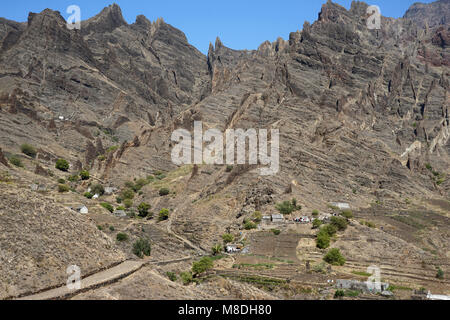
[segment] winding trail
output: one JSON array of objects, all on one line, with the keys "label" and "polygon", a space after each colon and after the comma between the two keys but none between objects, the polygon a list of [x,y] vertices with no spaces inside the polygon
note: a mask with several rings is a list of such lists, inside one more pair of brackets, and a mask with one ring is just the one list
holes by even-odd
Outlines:
[{"label": "winding trail", "polygon": [[140,260],[129,260],[125,261],[120,264],[110,268],[81,279],[81,289],[69,290],[66,285],[62,285],[56,288],[47,290],[39,293],[19,298],[15,300],[58,300],[67,299],[83,292],[113,283],[114,283],[136,272],[146,265],[163,265],[185,261],[193,259],[191,256],[181,258],[162,261]]}]

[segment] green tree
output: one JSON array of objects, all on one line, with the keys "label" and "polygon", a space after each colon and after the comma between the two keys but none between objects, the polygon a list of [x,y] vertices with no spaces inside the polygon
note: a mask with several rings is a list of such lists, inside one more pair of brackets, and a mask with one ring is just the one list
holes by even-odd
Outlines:
[{"label": "green tree", "polygon": [[68,171],[70,166],[68,162],[66,160],[62,159],[59,159],[56,161],[55,168],[61,171],[67,172]]},{"label": "green tree", "polygon": [[320,227],[323,223],[322,221],[318,219],[314,219],[312,225],[313,225],[313,229],[316,229]]},{"label": "green tree", "polygon": [[166,274],[170,281],[171,280],[173,282],[175,282],[177,279],[177,277],[175,273],[173,272],[168,271],[167,273],[166,271]]},{"label": "green tree", "polygon": [[169,216],[169,210],[165,208],[164,208],[160,210],[159,215],[159,221],[161,221],[168,220]]},{"label": "green tree", "polygon": [[18,167],[23,168],[24,166],[21,160],[18,156],[14,155],[13,155],[9,157],[9,162],[15,166]]},{"label": "green tree", "polygon": [[120,196],[123,199],[133,199],[135,195],[134,191],[132,191],[134,190],[130,188],[126,188],[122,190]]},{"label": "green tree", "polygon": [[319,211],[317,210],[313,210],[312,213],[313,216],[316,217],[319,215]]},{"label": "green tree", "polygon": [[161,188],[159,191],[159,195],[161,196],[165,196],[170,194],[170,190],[167,188]]},{"label": "green tree", "polygon": [[146,239],[140,238],[142,239],[137,240],[133,245],[133,253],[137,256],[141,258],[143,258],[145,254],[145,256],[150,256],[151,254],[151,247],[150,242]]},{"label": "green tree", "polygon": [[112,213],[114,212],[114,208],[111,204],[104,202],[105,203],[101,203],[101,206]]},{"label": "green tree", "polygon": [[21,148],[22,153],[23,153],[35,159],[37,152],[34,147],[28,144],[22,144],[20,148]]},{"label": "green tree", "polygon": [[335,227],[339,231],[343,231],[347,229],[348,223],[346,219],[344,218],[338,217],[334,217],[334,215],[331,219],[331,225]]},{"label": "green tree", "polygon": [[321,228],[321,232],[325,232],[330,237],[334,236],[337,232],[337,230],[336,226],[329,224]]},{"label": "green tree", "polygon": [[325,249],[329,247],[330,243],[330,237],[327,233],[322,230],[318,233],[316,240],[316,246],[321,249]]},{"label": "green tree", "polygon": [[341,266],[345,264],[346,260],[345,259],[342,255],[339,249],[335,248],[333,248],[328,251],[328,253],[323,257],[324,261],[330,264],[335,265]]},{"label": "green tree", "polygon": [[147,204],[149,203],[142,202],[138,207],[139,215],[141,217],[147,217],[150,209],[151,209],[151,205]]},{"label": "green tree", "polygon": [[90,176],[90,175],[89,171],[85,170],[83,170],[80,172],[80,176],[82,180],[89,180]]},{"label": "green tree", "polygon": [[285,201],[281,203],[277,203],[276,208],[281,214],[286,215],[290,214],[296,210],[296,207],[289,201]]},{"label": "green tree", "polygon": [[116,240],[120,242],[127,241],[129,237],[128,236],[127,234],[123,233],[118,233],[116,236]]},{"label": "green tree", "polygon": [[193,276],[191,272],[182,272],[180,275],[180,276],[182,280],[184,285],[187,285],[192,282],[193,278]]}]

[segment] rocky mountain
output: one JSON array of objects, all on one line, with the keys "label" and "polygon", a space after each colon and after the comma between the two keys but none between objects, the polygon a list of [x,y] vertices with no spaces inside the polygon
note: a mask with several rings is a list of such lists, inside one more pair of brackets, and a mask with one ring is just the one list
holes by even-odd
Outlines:
[{"label": "rocky mountain", "polygon": [[[49,9],[29,15],[27,24],[1,19],[0,44],[0,169],[27,181],[42,181],[56,188],[57,174],[67,179],[84,168],[90,171],[92,181],[72,183],[70,196],[61,200],[82,202],[87,188],[94,183],[123,188],[125,182],[153,176],[158,177],[134,195],[132,209],[142,202],[150,203],[155,213],[166,207],[172,212],[168,221],[118,222],[94,200],[89,200],[94,224],[115,223],[135,237],[143,236],[139,223],[152,225],[149,237],[156,243],[156,257],[183,256],[182,242],[192,250],[204,253],[226,233],[243,234],[243,224],[254,212],[275,213],[275,203],[295,198],[302,204],[304,215],[316,210],[327,212],[334,201],[350,203],[358,219],[373,219],[381,228],[375,237],[358,239],[358,248],[342,239],[333,244],[355,260],[364,249],[369,253],[363,259],[405,264],[406,259],[433,261],[447,268],[449,256],[450,142],[449,42],[450,36],[448,0],[442,0],[429,4],[414,4],[401,19],[382,17],[380,30],[367,29],[367,3],[354,1],[349,10],[330,1],[324,4],[315,23],[305,22],[301,31],[291,33],[288,40],[266,41],[257,50],[241,51],[227,48],[218,37],[206,56],[189,44],[183,32],[159,19],[153,22],[140,15],[132,25],[124,20],[120,9],[115,3],[81,24],[81,30],[69,30],[60,13]],[[280,173],[272,176],[259,176],[258,166],[177,166],[171,162],[171,133],[178,128],[192,130],[194,121],[202,121],[205,129],[255,128],[280,130]],[[60,157],[70,162],[69,173],[61,173],[53,166]],[[35,146],[36,157],[21,155],[20,146],[25,143]],[[0,208],[0,225],[14,224],[10,216],[3,214],[6,207]],[[278,244],[295,257],[298,235],[292,248],[288,241]],[[14,155],[22,160],[24,168],[6,164]],[[169,235],[182,241],[172,248],[165,239]],[[363,237],[366,226],[358,226],[353,237]],[[169,188],[171,195],[165,198],[159,195],[160,188]],[[121,206],[115,195],[102,200]],[[57,259],[61,265],[71,259],[69,255]],[[130,245],[121,245],[120,251],[131,252]],[[21,189],[25,184],[11,183],[11,188]],[[8,243],[11,239],[2,236],[0,243]]]}]

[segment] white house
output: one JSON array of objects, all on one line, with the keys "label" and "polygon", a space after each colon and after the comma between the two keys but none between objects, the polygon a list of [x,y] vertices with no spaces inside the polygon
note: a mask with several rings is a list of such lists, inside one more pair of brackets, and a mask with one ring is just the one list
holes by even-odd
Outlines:
[{"label": "white house", "polygon": [[88,214],[89,211],[88,208],[84,205],[82,206],[77,207],[76,211],[82,214]]},{"label": "white house", "polygon": [[274,214],[270,217],[272,217],[272,222],[275,223],[283,223],[284,221],[284,216],[280,214]]}]

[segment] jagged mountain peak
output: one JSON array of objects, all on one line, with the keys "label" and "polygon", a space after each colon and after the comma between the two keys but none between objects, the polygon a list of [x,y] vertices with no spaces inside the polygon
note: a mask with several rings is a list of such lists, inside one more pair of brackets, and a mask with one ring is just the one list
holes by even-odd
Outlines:
[{"label": "jagged mountain peak", "polygon": [[110,32],[117,28],[128,24],[123,17],[121,8],[117,4],[113,4],[104,8],[99,14],[85,21],[83,27],[82,26],[83,33],[98,32]]}]

